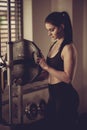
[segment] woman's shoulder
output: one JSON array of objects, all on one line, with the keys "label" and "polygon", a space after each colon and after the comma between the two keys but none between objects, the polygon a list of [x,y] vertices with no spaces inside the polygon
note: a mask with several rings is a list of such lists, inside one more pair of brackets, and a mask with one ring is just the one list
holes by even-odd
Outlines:
[{"label": "woman's shoulder", "polygon": [[63,48],[63,50],[68,51],[74,51],[75,50],[76,52],[76,48],[74,43],[69,43],[71,44],[66,44]]},{"label": "woman's shoulder", "polygon": [[62,54],[69,53],[71,53],[77,55],[77,50],[74,44],[75,43],[70,43],[72,44],[67,44],[63,47]]}]

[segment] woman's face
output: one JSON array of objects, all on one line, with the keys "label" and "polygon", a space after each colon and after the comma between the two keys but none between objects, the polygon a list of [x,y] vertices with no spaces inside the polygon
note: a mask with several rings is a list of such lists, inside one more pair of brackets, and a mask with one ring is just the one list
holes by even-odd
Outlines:
[{"label": "woman's face", "polygon": [[45,26],[48,32],[48,36],[53,40],[56,40],[58,37],[59,31],[58,27],[55,26],[50,23],[45,23]]},{"label": "woman's face", "polygon": [[49,23],[45,23],[45,26],[48,32],[48,37],[49,35],[51,39],[54,40],[55,40],[59,38],[63,37],[63,32],[62,34],[63,30],[62,26],[58,27],[53,25],[54,24]]}]

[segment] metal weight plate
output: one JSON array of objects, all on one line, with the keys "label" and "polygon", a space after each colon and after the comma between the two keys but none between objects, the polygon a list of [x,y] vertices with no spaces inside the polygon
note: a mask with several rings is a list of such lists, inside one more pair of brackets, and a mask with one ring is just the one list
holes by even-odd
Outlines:
[{"label": "metal weight plate", "polygon": [[40,66],[36,63],[37,57],[41,57],[40,49],[38,48],[34,42],[27,40],[23,39],[23,40],[13,43],[13,67],[12,74],[13,80],[15,79],[17,80],[21,79],[22,84],[28,83],[30,82],[34,82],[34,79],[40,74],[41,70]]}]

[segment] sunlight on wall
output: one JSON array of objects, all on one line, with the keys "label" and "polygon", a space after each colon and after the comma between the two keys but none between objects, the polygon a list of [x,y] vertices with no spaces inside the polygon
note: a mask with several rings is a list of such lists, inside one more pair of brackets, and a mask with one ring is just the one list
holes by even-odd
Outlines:
[{"label": "sunlight on wall", "polygon": [[24,38],[32,41],[33,39],[33,33],[32,20],[32,0],[23,0],[23,6],[24,10],[23,11],[24,17],[23,21],[24,25]]}]

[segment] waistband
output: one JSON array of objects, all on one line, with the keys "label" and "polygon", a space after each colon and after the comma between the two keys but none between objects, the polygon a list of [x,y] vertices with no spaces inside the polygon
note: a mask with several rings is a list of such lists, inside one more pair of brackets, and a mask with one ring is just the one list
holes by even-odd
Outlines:
[{"label": "waistband", "polygon": [[48,84],[48,86],[65,86],[63,87],[68,86],[73,86],[71,85],[73,84],[64,82],[60,82],[58,83],[52,84]]}]

